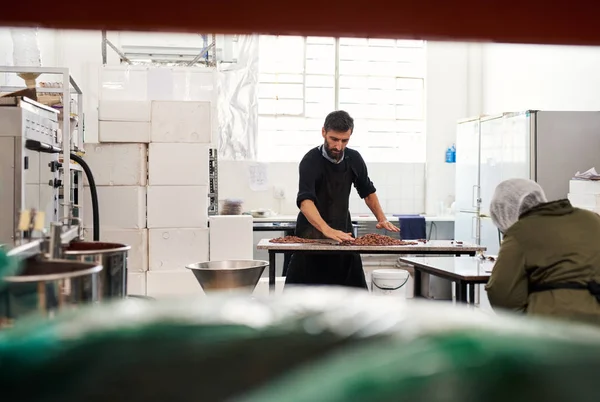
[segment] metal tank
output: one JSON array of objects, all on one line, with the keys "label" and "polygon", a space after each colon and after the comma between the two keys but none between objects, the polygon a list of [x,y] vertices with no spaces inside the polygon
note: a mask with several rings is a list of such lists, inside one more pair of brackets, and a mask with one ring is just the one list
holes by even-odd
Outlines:
[{"label": "metal tank", "polygon": [[46,316],[51,316],[58,311],[75,307],[76,305],[96,302],[100,300],[99,274],[102,270],[102,265],[95,263],[88,263],[65,260],[45,260],[34,257],[22,261],[21,269],[17,275],[4,277],[0,286],[0,327],[9,324],[14,320],[33,313],[37,313]]},{"label": "metal tank", "polygon": [[118,243],[96,242],[72,242],[64,249],[63,254],[66,259],[82,261],[102,265],[103,269],[100,273],[100,281],[101,297],[104,299],[126,298],[127,294],[127,255],[132,246]]}]

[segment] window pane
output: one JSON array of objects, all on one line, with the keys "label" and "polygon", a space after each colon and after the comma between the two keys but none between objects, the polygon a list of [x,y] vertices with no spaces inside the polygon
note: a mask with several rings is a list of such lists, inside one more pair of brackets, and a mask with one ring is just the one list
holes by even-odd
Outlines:
[{"label": "window pane", "polygon": [[358,61],[340,60],[339,65],[339,71],[341,75],[364,75],[368,74],[369,68],[369,63],[366,61]]},{"label": "window pane", "polygon": [[259,83],[303,83],[303,75],[299,74],[259,74]]},{"label": "window pane", "polygon": [[395,56],[397,61],[407,62],[410,63],[421,62],[420,58],[421,59],[425,57],[424,50],[423,48],[407,48],[401,47],[395,49]]},{"label": "window pane", "polygon": [[318,59],[329,60],[335,60],[335,47],[332,45],[320,45],[310,44],[306,46],[306,58],[310,60]]},{"label": "window pane", "polygon": [[423,48],[425,44],[425,42],[421,40],[397,40],[397,45],[403,47],[418,47]]},{"label": "window pane", "polygon": [[258,107],[258,114],[268,114],[275,115],[273,114],[286,115],[301,115],[303,112],[303,100],[291,100],[281,99],[277,100],[265,99],[260,99]]},{"label": "window pane", "polygon": [[396,118],[401,119],[420,119],[423,117],[422,108],[420,105],[398,105],[395,112]]},{"label": "window pane", "polygon": [[393,77],[397,76],[398,70],[398,63],[393,62],[373,61],[369,61],[368,66],[368,74],[375,76],[386,76]]},{"label": "window pane", "polygon": [[303,86],[300,84],[260,84],[258,94],[259,99],[296,99],[303,100]]},{"label": "window pane", "polygon": [[305,79],[306,87],[323,88],[330,88],[332,92],[335,84],[335,78],[332,74],[331,76],[325,75],[306,75]]},{"label": "window pane", "polygon": [[366,38],[340,38],[340,45],[364,45],[364,46],[368,45],[368,41],[370,41]]},{"label": "window pane", "polygon": [[424,121],[420,120],[402,120],[398,119],[400,120],[396,120],[396,131],[400,133],[408,133],[415,134],[419,135],[424,132]]},{"label": "window pane", "polygon": [[375,47],[379,46],[388,47],[388,48],[397,46],[396,45],[396,40],[392,39],[387,39],[369,38],[368,41],[369,46]]},{"label": "window pane", "polygon": [[395,62],[397,56],[394,48],[386,47],[369,47],[367,52],[369,61],[376,61]]},{"label": "window pane", "polygon": [[367,77],[367,84],[370,89],[395,90],[396,85],[396,79],[392,77]]},{"label": "window pane", "polygon": [[369,118],[392,119],[396,118],[396,107],[393,105],[366,105],[367,112]]},{"label": "window pane", "polygon": [[368,52],[369,48],[366,46],[348,46],[340,45],[339,56],[341,61],[368,61]]},{"label": "window pane", "polygon": [[387,120],[368,120],[365,125],[365,129],[370,132],[392,133],[396,133],[397,129],[396,120],[389,119]]},{"label": "window pane", "polygon": [[396,81],[396,88],[399,89],[422,89],[424,88],[423,81],[422,79],[402,78],[397,78]]},{"label": "window pane", "polygon": [[333,74],[335,70],[335,59],[329,60],[306,60],[306,72],[310,74],[326,74],[328,73]]},{"label": "window pane", "polygon": [[329,102],[333,103],[335,99],[335,95],[333,91],[329,88],[305,88],[305,96],[306,102],[319,103],[324,103]]},{"label": "window pane", "polygon": [[348,88],[357,89],[364,89],[368,88],[368,77],[358,76],[347,75],[343,75],[339,77],[339,83],[340,89],[344,88],[344,89]]},{"label": "window pane", "polygon": [[304,70],[304,38],[295,36],[261,36],[259,40],[259,69],[261,73],[302,73]]},{"label": "window pane", "polygon": [[310,36],[306,38],[306,43],[309,44],[329,44],[333,45],[335,43],[335,39],[332,37],[310,37]]},{"label": "window pane", "polygon": [[391,90],[372,89],[368,91],[368,95],[365,101],[370,104],[391,105],[396,105],[396,90]]},{"label": "window pane", "polygon": [[368,95],[368,90],[358,89],[340,89],[339,94],[340,104],[345,103],[358,104],[364,101]]},{"label": "window pane", "polygon": [[326,115],[333,111],[336,108],[333,101],[329,103],[305,103],[305,116],[315,118],[321,119],[318,129],[320,130]]}]

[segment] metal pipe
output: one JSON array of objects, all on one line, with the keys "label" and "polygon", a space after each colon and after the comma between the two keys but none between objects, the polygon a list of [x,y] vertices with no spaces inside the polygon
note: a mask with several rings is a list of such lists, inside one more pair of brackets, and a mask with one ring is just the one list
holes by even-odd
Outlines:
[{"label": "metal pipe", "polygon": [[203,49],[202,50],[189,64],[188,62],[188,66],[192,66],[206,54],[211,48],[215,46],[215,43],[213,42],[208,46]]},{"label": "metal pipe", "polygon": [[50,259],[56,259],[60,258],[60,254],[62,242],[61,243],[62,228],[62,224],[54,222],[51,222],[50,227],[50,234],[49,247]]},{"label": "metal pipe", "polygon": [[[70,111],[71,102],[70,89],[70,75],[68,69],[63,69],[63,79],[62,83],[63,95],[63,113],[62,136],[63,177],[63,200],[68,204],[71,198],[71,165],[69,156],[71,147],[70,144]],[[69,205],[63,205],[63,216],[69,216]]]},{"label": "metal pipe", "polygon": [[107,37],[106,32],[104,29],[102,32],[102,64],[105,65],[107,64],[107,46],[106,48],[107,42]]}]

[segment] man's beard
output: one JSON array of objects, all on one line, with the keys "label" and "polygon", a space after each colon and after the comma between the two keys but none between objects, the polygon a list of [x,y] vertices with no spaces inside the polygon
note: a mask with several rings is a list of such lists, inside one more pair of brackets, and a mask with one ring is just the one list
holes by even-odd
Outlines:
[{"label": "man's beard", "polygon": [[341,158],[342,153],[341,151],[338,153],[334,153],[334,149],[333,151],[328,145],[326,140],[324,143],[324,145],[325,149],[328,156],[333,159],[337,161],[339,161]]}]

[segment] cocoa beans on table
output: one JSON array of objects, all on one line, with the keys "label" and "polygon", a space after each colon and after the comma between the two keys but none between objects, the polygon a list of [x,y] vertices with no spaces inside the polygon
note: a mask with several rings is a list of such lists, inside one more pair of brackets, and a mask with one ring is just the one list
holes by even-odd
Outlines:
[{"label": "cocoa beans on table", "polygon": [[[416,245],[419,243],[415,241],[405,241],[393,238],[389,236],[377,234],[367,234],[350,241],[345,241],[339,244],[345,246],[387,246],[410,245]],[[277,238],[269,240],[272,243],[288,243],[292,244],[305,243],[316,243],[319,241],[312,239],[307,239],[294,236],[287,236],[283,237]]]},{"label": "cocoa beans on table", "polygon": [[289,243],[293,244],[304,243],[315,243],[315,240],[311,239],[302,238],[295,236],[284,236],[286,237],[275,238],[270,240],[271,243]]}]

